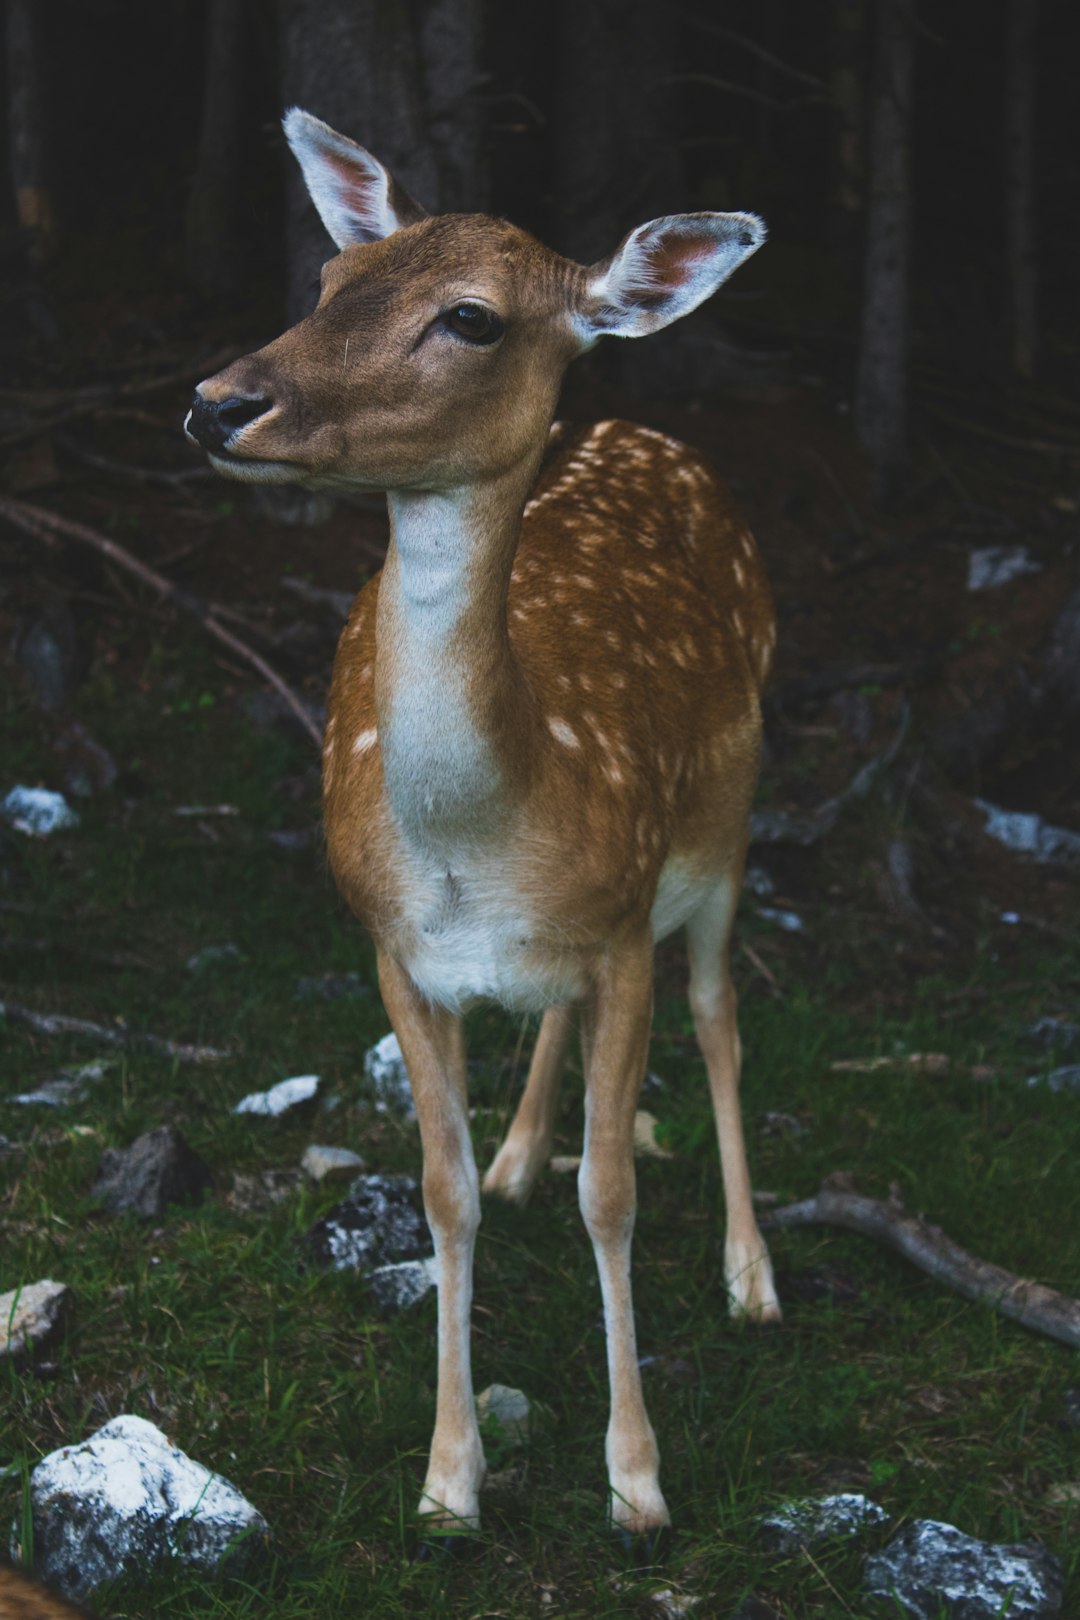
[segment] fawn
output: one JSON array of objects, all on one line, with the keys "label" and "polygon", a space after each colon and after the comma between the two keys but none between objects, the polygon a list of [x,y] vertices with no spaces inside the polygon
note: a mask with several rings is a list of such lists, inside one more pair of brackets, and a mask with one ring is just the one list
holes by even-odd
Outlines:
[{"label": "fawn", "polygon": [[557,255],[511,224],[481,215],[427,216],[373,156],[307,113],[291,109],[284,130],[338,254],[325,265],[318,308],[283,336],[199,385],[185,427],[219,471],[235,479],[388,492],[391,540],[384,568],[357,596],[336,655],[324,742],[324,814],[330,863],[344,897],[375,938],[381,994],[406,1059],[423,1143],[423,1198],[438,1260],[438,1385],[435,1429],[420,1509],[430,1526],[477,1526],[484,1466],[470,1375],[470,1307],[480,1188],[468,1129],[463,1011],[480,997],[544,1014],[523,1098],[483,1189],[524,1202],[549,1158],[559,1078],[574,1023],[580,1023],[587,1092],[579,1200],[600,1273],[611,1396],[606,1448],[613,1525],[645,1535],[668,1523],[656,1441],[643,1402],[631,1298],[630,1251],[636,1204],[632,1130],[651,1028],[654,941],[686,925],[691,1006],[716,1112],[727,1213],[725,1272],[733,1310],[761,1323],[780,1319],[769,1258],[754,1216],[738,1099],[740,1052],[728,955],[760,755],[760,696],[776,643],[770,593],[754,543],[725,488],[693,451],[655,432],[617,421],[582,429],[551,425],[565,367],[603,336],[640,337],[690,312],[765,240],[764,224],[750,213],[693,213],[660,218],[632,231],[607,261],[587,268]]}]

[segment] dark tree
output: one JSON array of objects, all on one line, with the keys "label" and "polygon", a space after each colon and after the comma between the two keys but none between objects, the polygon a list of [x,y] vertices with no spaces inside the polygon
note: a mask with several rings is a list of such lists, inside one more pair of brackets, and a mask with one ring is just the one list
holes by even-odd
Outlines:
[{"label": "dark tree", "polygon": [[190,192],[187,215],[187,253],[189,273],[199,290],[210,296],[233,294],[239,289],[244,269],[243,239],[241,232],[241,156],[245,143],[246,103],[241,91],[245,37],[243,0],[211,0],[207,16],[206,48],[198,158]]},{"label": "dark tree", "polygon": [[831,0],[831,50],[829,86],[834,122],[830,203],[830,229],[843,261],[848,262],[854,254],[861,234],[865,182],[863,140],[865,108],[864,84],[865,50],[865,0]]},{"label": "dark tree", "polygon": [[[281,83],[284,105],[298,104],[373,151],[417,201],[433,211],[481,208],[486,200],[476,87],[479,78],[480,0],[280,0]],[[319,270],[333,248],[307,196],[297,168],[290,160],[287,179],[288,319],[293,322],[309,312],[317,297]]]},{"label": "dark tree", "polygon": [[671,23],[660,24],[651,0],[558,0],[558,79],[553,127],[556,196],[560,221],[558,247],[572,257],[589,264],[611,253],[627,229],[653,215],[673,212],[682,205],[683,181],[678,149],[664,117],[672,66],[670,57]]},{"label": "dark tree", "polygon": [[34,265],[43,262],[50,253],[55,237],[55,218],[48,180],[41,66],[41,9],[35,0],[8,0],[6,34],[9,110],[8,115],[11,173],[18,223],[24,233],[28,257]]},{"label": "dark tree", "polygon": [[1013,369],[1020,378],[1030,380],[1035,373],[1038,351],[1037,291],[1037,265],[1034,216],[1034,138],[1036,95],[1036,45],[1038,21],[1038,0],[1008,0],[1005,114],[1006,166],[1005,184],[1011,323],[1011,357]]},{"label": "dark tree", "polygon": [[876,0],[876,40],[870,163],[871,168],[862,315],[855,402],[855,425],[860,440],[872,458],[878,497],[888,498],[906,461],[908,402],[908,294],[910,231],[910,157],[914,32],[911,0]]}]

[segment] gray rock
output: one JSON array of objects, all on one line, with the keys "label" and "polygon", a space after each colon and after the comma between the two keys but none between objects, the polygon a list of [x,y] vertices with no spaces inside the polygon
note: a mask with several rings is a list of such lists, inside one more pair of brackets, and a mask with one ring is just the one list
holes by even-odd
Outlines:
[{"label": "gray rock", "polygon": [[45,1348],[61,1328],[73,1301],[72,1291],[67,1285],[46,1279],[11,1291],[0,1296],[0,1362],[5,1358],[18,1359],[32,1355]]},{"label": "gray rock", "polygon": [[57,741],[54,751],[61,765],[64,785],[68,792],[80,797],[91,797],[94,793],[108,790],[115,786],[119,776],[119,770],[111,754],[78,721],[70,721]]},{"label": "gray rock", "polygon": [[382,1176],[373,1174],[357,1177],[345,1198],[310,1229],[305,1242],[315,1263],[336,1270],[372,1271],[391,1262],[424,1258],[430,1251],[431,1238],[419,1207],[417,1183],[409,1176]]},{"label": "gray rock", "polygon": [[227,1479],[210,1471],[173,1446],[159,1429],[140,1417],[126,1414],[114,1418],[82,1444],[63,1448],[46,1456],[33,1471],[30,1483],[36,1571],[63,1594],[79,1601],[101,1583],[121,1576],[149,1578],[163,1559],[174,1556],[203,1573],[242,1572],[258,1562],[270,1537],[266,1520]]},{"label": "gray rock", "polygon": [[797,1499],[782,1504],[761,1520],[761,1538],[771,1549],[788,1555],[834,1540],[851,1538],[888,1525],[891,1521],[885,1510],[860,1493],[842,1493],[818,1498]]},{"label": "gray rock", "polygon": [[973,802],[985,817],[985,833],[1011,851],[1031,857],[1039,864],[1060,860],[1066,861],[1080,858],[1080,834],[1046,823],[1041,816],[1034,813],[1011,811],[977,798]]},{"label": "gray rock", "polygon": [[312,1144],[304,1152],[300,1166],[311,1181],[318,1182],[345,1179],[364,1169],[364,1161],[357,1153],[341,1147]]},{"label": "gray rock", "polygon": [[9,1100],[20,1105],[37,1105],[53,1107],[66,1107],[83,1098],[90,1084],[102,1079],[110,1066],[107,1062],[98,1061],[80,1065],[73,1069],[60,1069],[53,1077],[31,1091],[18,1094]]},{"label": "gray rock", "polygon": [[492,1384],[476,1397],[477,1418],[481,1426],[490,1424],[504,1441],[514,1444],[523,1444],[528,1437],[532,1412],[531,1404],[527,1396],[520,1390],[499,1384]]},{"label": "gray rock", "polygon": [[231,1110],[236,1115],[249,1114],[264,1117],[280,1117],[291,1109],[312,1099],[317,1093],[320,1081],[318,1075],[307,1075],[289,1078],[278,1083],[264,1092],[248,1094]]},{"label": "gray rock", "polygon": [[769,898],[775,891],[775,884],[770,874],[761,865],[751,865],[746,868],[744,879],[744,888],[750,893],[762,899]]},{"label": "gray rock", "polygon": [[1043,1016],[1025,1029],[1024,1035],[1051,1051],[1058,1046],[1066,1052],[1080,1045],[1080,1025],[1055,1016]]},{"label": "gray rock", "polygon": [[197,1200],[211,1181],[211,1173],[207,1164],[189,1145],[177,1127],[162,1126],[139,1137],[125,1150],[110,1149],[104,1154],[91,1192],[94,1197],[113,1213],[130,1212],[146,1218],[160,1217],[170,1203],[189,1203]]},{"label": "gray rock", "polygon": [[866,1560],[865,1589],[869,1595],[890,1602],[889,1614],[895,1613],[896,1604],[914,1620],[937,1620],[943,1612],[953,1620],[995,1620],[1007,1612],[1010,1620],[1040,1620],[1060,1614],[1063,1581],[1060,1561],[1041,1544],[997,1545],[982,1542],[945,1523],[919,1519],[908,1524],[882,1552]]},{"label": "gray rock", "polygon": [[1070,1389],[1065,1392],[1063,1399],[1063,1407],[1062,1424],[1065,1429],[1075,1431],[1080,1431],[1080,1389]]},{"label": "gray rock", "polygon": [[407,1070],[396,1035],[391,1032],[370,1049],[364,1059],[364,1071],[371,1083],[375,1096],[376,1110],[381,1113],[392,1112],[415,1118],[415,1113]]},{"label": "gray rock", "polygon": [[972,549],[968,558],[967,590],[972,593],[1003,586],[1022,576],[1040,571],[1040,564],[1033,559],[1027,546],[1021,545],[993,545]]},{"label": "gray rock", "polygon": [[1080,1094],[1080,1064],[1072,1064],[1057,1068],[1045,1075],[1035,1075],[1028,1077],[1028,1085],[1033,1087],[1044,1085],[1053,1092],[1072,1091]]},{"label": "gray rock", "polygon": [[370,1275],[370,1286],[380,1316],[390,1317],[414,1305],[437,1287],[437,1263],[433,1255],[417,1260],[410,1260],[377,1267]]},{"label": "gray rock", "polygon": [[43,838],[60,831],[78,827],[81,818],[70,808],[62,794],[39,788],[19,785],[13,788],[0,803],[0,818],[15,830],[29,836]]},{"label": "gray rock", "polygon": [[755,908],[758,916],[766,920],[774,922],[782,930],[788,932],[802,932],[805,926],[802,917],[792,910],[778,908],[771,906],[760,905]]},{"label": "gray rock", "polygon": [[233,1172],[231,1189],[226,1196],[226,1203],[239,1213],[264,1213],[288,1201],[301,1187],[303,1180],[302,1171],[291,1168],[269,1168],[256,1172]]}]

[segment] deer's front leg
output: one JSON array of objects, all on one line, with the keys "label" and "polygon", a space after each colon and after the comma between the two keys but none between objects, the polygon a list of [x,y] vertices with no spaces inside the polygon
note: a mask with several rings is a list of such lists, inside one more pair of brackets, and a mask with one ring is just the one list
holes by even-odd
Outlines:
[{"label": "deer's front leg", "polygon": [[658,1481],[659,1452],[642,1396],[631,1291],[631,1242],[636,1210],[636,1188],[633,1149],[634,1114],[645,1070],[652,1011],[653,951],[651,933],[611,953],[601,970],[588,1016],[585,1145],[579,1180],[579,1200],[596,1258],[604,1307],[611,1405],[606,1447],[612,1522],[631,1534],[646,1534],[667,1524],[670,1518]]},{"label": "deer's front leg", "polygon": [[379,979],[383,1000],[402,1049],[410,1080],[423,1147],[423,1198],[438,1264],[438,1370],[436,1420],[427,1473],[419,1513],[444,1529],[479,1525],[478,1494],[486,1470],[473,1397],[470,1350],[470,1318],[474,1245],[480,1216],[478,1179],[468,1126],[463,1020],[423,1000],[400,965],[380,952]]}]

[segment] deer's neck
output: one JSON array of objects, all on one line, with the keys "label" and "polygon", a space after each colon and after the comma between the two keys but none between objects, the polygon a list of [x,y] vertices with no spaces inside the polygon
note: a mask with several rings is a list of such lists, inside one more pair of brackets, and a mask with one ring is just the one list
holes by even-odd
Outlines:
[{"label": "deer's neck", "polygon": [[530,715],[529,696],[508,640],[506,611],[509,580],[525,501],[535,470],[532,464],[498,484],[449,492],[390,492],[391,541],[379,591],[375,682],[380,744],[386,785],[395,816],[406,833],[432,847],[461,840],[480,841],[499,828],[519,795]]}]

